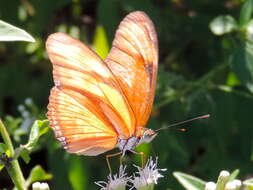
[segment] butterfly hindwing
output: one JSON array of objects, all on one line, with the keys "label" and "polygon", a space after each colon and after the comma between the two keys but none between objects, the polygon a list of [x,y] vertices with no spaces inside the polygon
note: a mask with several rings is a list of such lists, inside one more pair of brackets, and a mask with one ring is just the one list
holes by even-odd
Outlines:
[{"label": "butterfly hindwing", "polygon": [[[55,87],[51,90],[50,101],[48,106],[48,110],[47,116],[54,131],[57,138],[69,152],[80,154],[89,155],[96,155],[114,148],[116,144],[117,140],[117,134],[112,127],[110,128],[92,112],[89,109],[92,104],[85,96],[80,97],[80,95],[74,91],[64,89],[60,89]],[[81,104],[79,101],[86,102]],[[80,98],[75,98],[78,96]]]}]

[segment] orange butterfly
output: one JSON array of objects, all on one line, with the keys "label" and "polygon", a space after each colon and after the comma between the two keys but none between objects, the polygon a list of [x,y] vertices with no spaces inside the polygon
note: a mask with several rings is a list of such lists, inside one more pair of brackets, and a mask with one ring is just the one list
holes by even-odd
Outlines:
[{"label": "orange butterfly", "polygon": [[118,147],[124,155],[126,151],[132,151],[138,145],[142,143],[149,142],[156,136],[156,132],[145,127],[150,115],[154,98],[156,83],[158,64],[158,45],[156,33],[153,23],[145,13],[140,11],[128,14],[120,24],[115,36],[110,53],[104,61],[93,51],[79,41],[63,33],[56,33],[49,36],[46,43],[46,48],[50,59],[53,65],[53,77],[55,85],[52,89],[50,95],[47,116],[58,140],[62,143],[65,149],[69,152],[84,155],[94,156]]}]

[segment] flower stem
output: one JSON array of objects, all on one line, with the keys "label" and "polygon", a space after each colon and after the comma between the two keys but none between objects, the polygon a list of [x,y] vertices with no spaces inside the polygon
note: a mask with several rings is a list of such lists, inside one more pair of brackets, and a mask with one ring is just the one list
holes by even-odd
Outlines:
[{"label": "flower stem", "polygon": [[[15,187],[19,190],[26,190],[27,188],[26,186],[24,177],[17,159],[10,161],[10,164],[6,165],[6,168],[12,180],[15,185]],[[11,157],[12,158],[15,154],[15,152],[9,135],[1,119],[0,120],[0,133],[4,141],[4,142],[7,146],[10,151]]]}]

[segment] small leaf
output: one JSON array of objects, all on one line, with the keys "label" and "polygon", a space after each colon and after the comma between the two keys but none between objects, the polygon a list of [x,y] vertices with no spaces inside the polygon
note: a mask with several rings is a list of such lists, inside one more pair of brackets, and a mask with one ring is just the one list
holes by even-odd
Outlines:
[{"label": "small leaf", "polygon": [[0,164],[0,172],[5,166],[1,164]]},{"label": "small leaf", "polygon": [[0,154],[5,153],[8,148],[6,144],[2,143],[0,143]]},{"label": "small leaf", "polygon": [[0,21],[0,41],[22,41],[35,42],[34,38],[25,31],[21,29],[7,23],[1,20]]},{"label": "small leaf", "polygon": [[27,165],[30,161],[30,158],[28,150],[24,149],[20,152],[20,155]]},{"label": "small leaf", "polygon": [[216,35],[223,35],[227,33],[229,33],[237,29],[237,25],[236,21],[232,16],[228,15],[222,15],[213,19],[210,23],[209,27],[212,32]]},{"label": "small leaf", "polygon": [[23,146],[26,148],[30,151],[34,148],[39,139],[40,136],[46,133],[49,129],[49,121],[47,120],[42,120],[44,121],[38,120],[36,120],[33,125],[31,129],[31,130],[28,143],[25,145]]},{"label": "small leaf", "polygon": [[181,184],[182,185],[188,190],[204,190],[206,182],[200,179],[190,175],[179,172],[173,172],[174,177],[178,178],[177,179]]},{"label": "small leaf", "polygon": [[10,150],[9,150],[7,145],[3,143],[0,143],[0,155],[4,153],[5,154],[9,157],[10,157],[11,153],[10,154]]},{"label": "small leaf", "polygon": [[246,0],[241,9],[240,14],[239,23],[240,27],[242,27],[246,25],[249,21],[251,17],[252,14],[253,2],[252,0]]},{"label": "small leaf", "polygon": [[8,125],[8,132],[9,130],[12,131],[17,128],[19,127],[19,126],[22,122],[22,118],[15,118],[9,115],[8,114],[5,118],[5,123],[7,127]]},{"label": "small leaf", "polygon": [[231,174],[229,178],[229,181],[231,181],[235,179],[238,175],[240,171],[241,170],[238,169],[234,170]]},{"label": "small leaf", "polygon": [[[0,156],[1,158],[2,154],[7,154],[5,155],[10,156],[10,152],[6,144],[2,143],[0,143]],[[3,169],[5,165],[3,163],[2,165],[0,160],[0,172],[2,169]]]},{"label": "small leaf", "polygon": [[227,77],[226,83],[229,87],[233,87],[239,85],[240,85],[240,81],[237,76],[234,72],[229,72],[228,76]]},{"label": "small leaf", "polygon": [[52,175],[45,172],[41,166],[39,165],[36,166],[32,169],[28,178],[26,182],[27,183],[27,187],[28,186],[36,181],[41,181],[48,180],[52,178]]},{"label": "small leaf", "polygon": [[107,55],[109,51],[109,47],[105,31],[103,27],[101,26],[97,26],[94,38],[93,46],[94,46],[97,53],[100,57],[104,59]]},{"label": "small leaf", "polygon": [[251,43],[247,43],[245,44],[244,44],[235,49],[234,52],[232,56],[231,63],[233,71],[236,73],[242,84],[244,84],[252,93],[253,91],[253,49],[250,44]]}]

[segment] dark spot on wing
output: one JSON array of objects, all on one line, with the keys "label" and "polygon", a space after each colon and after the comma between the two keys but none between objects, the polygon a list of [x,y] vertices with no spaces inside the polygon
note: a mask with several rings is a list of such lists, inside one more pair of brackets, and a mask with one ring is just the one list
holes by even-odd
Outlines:
[{"label": "dark spot on wing", "polygon": [[146,73],[148,74],[150,81],[149,80],[150,83],[150,87],[152,85],[153,71],[153,65],[149,63],[148,63],[144,65]]}]

